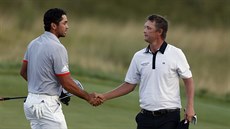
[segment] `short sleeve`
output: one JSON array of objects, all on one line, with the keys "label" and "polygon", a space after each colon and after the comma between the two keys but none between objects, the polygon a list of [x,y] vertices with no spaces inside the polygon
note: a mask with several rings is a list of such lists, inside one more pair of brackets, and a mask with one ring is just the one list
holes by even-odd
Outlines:
[{"label": "short sleeve", "polygon": [[69,70],[68,61],[68,57],[67,52],[64,46],[59,46],[52,54],[54,66],[52,67],[54,67],[54,71],[56,76],[60,76],[65,75],[70,73]]},{"label": "short sleeve", "polygon": [[136,58],[135,57],[137,56],[133,55],[135,56],[133,57],[129,67],[127,73],[126,72],[125,82],[127,82],[131,84],[138,84],[140,81],[140,73],[138,71],[138,66],[136,62]]},{"label": "short sleeve", "polygon": [[192,73],[190,69],[190,67],[184,54],[181,49],[180,51],[179,49],[178,54],[178,60],[177,64],[178,62],[177,67],[178,67],[177,70],[178,73],[181,78],[191,78],[192,77]]}]

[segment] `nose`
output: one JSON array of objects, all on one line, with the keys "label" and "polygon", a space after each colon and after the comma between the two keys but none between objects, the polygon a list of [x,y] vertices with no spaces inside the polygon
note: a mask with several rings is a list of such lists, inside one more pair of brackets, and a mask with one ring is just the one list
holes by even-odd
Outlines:
[{"label": "nose", "polygon": [[144,29],[143,33],[146,34],[146,29]]},{"label": "nose", "polygon": [[144,28],[143,32],[146,33],[146,28]]}]

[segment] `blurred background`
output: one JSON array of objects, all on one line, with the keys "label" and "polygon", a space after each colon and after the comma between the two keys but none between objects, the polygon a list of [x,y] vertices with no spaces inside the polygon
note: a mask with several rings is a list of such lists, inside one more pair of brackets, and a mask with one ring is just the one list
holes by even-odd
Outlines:
[{"label": "blurred background", "polygon": [[[230,123],[228,121],[230,117],[229,109],[230,103],[230,39],[230,1],[225,0],[138,0],[34,0],[0,0],[0,7],[1,16],[0,23],[0,96],[19,96],[26,95],[26,83],[19,75],[22,60],[27,46],[30,41],[44,32],[43,25],[43,18],[44,12],[50,8],[57,7],[62,8],[66,10],[69,22],[69,29],[67,37],[60,39],[68,51],[71,74],[86,85],[86,89],[91,92],[96,91],[101,92],[105,92],[114,88],[123,81],[130,62],[134,53],[139,50],[147,46],[143,39],[143,26],[148,15],[153,14],[159,14],[165,17],[169,22],[169,31],[167,35],[166,41],[182,49],[186,56],[192,70],[196,88],[196,97],[195,102],[198,115],[198,125],[190,128],[215,129],[226,129],[230,127]],[[136,114],[139,110],[138,103],[138,87],[134,92],[129,95],[106,103],[98,108],[92,108],[83,101],[75,97],[72,106],[67,107],[63,107],[65,112],[68,125],[70,129],[75,129],[75,123],[78,129],[131,129],[136,127],[134,119]],[[24,118],[22,101],[12,101],[8,102],[0,102],[0,129],[22,129],[29,128],[28,122]],[[182,95],[184,101],[183,85],[181,85]],[[81,107],[73,113],[74,108]],[[89,123],[88,119],[92,119]]]}]

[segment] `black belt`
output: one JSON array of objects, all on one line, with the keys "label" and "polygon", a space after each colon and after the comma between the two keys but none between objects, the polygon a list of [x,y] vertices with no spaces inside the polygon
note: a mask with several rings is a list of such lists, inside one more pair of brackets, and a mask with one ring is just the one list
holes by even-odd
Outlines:
[{"label": "black belt", "polygon": [[172,112],[180,111],[179,107],[178,109],[163,109],[155,111],[150,111],[143,109],[142,108],[141,113],[145,114],[149,114],[155,116],[161,116],[166,114]]}]

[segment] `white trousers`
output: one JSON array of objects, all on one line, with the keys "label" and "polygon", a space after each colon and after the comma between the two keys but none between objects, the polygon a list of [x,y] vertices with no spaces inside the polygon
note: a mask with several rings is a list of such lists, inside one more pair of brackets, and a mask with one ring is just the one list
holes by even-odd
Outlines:
[{"label": "white trousers", "polygon": [[67,127],[64,115],[62,111],[62,106],[59,100],[57,99],[60,97],[56,96],[52,96],[35,94],[29,93],[27,97],[26,101],[24,104],[24,110],[26,118],[30,123],[32,129],[67,129]]}]

